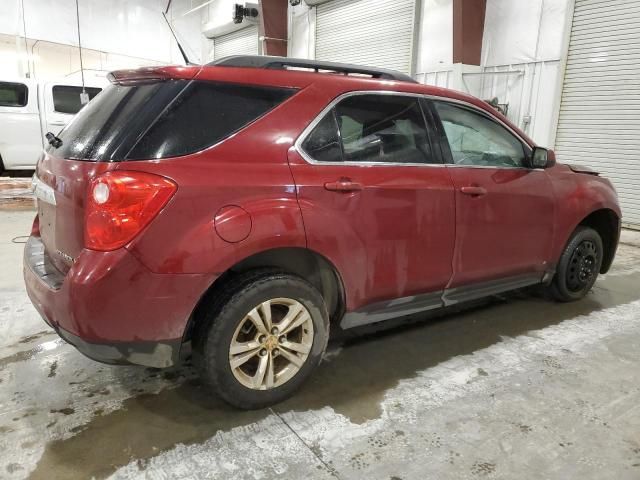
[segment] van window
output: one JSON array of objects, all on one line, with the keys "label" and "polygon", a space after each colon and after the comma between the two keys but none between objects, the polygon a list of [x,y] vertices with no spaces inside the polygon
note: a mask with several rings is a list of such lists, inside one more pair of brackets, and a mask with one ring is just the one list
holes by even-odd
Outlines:
[{"label": "van window", "polygon": [[[55,111],[59,113],[72,114],[79,112],[84,105],[81,102],[80,95],[83,91],[83,87],[77,86],[55,85],[52,89],[53,102]],[[103,89],[100,88],[86,87],[84,89],[89,96],[90,101]]]},{"label": "van window", "polygon": [[0,106],[11,107],[23,107],[27,105],[28,97],[28,89],[26,85],[21,83],[7,82],[0,82]]}]

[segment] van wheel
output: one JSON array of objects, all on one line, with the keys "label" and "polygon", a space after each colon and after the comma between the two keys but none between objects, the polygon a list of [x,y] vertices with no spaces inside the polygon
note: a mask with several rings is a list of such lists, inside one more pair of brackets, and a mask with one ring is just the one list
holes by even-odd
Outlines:
[{"label": "van wheel", "polygon": [[235,278],[225,287],[223,292],[201,309],[203,318],[198,319],[200,327],[194,342],[194,362],[199,369],[203,379],[225,402],[242,409],[257,409],[277,403],[285,399],[298,389],[320,362],[327,345],[329,326],[327,308],[321,295],[311,284],[296,276],[271,270],[258,270]]},{"label": "van wheel", "polygon": [[548,288],[548,293],[557,301],[566,302],[578,300],[584,297],[594,285],[601,267],[603,256],[603,246],[601,237],[596,231],[588,227],[578,227],[572,235],[560,259],[555,276]]}]

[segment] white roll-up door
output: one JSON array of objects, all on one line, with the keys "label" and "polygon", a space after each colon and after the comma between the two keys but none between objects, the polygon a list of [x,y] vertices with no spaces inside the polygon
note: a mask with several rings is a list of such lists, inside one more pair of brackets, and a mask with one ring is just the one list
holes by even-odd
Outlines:
[{"label": "white roll-up door", "polygon": [[624,223],[640,226],[640,133],[640,3],[636,0],[576,0],[565,75],[555,147],[560,161],[588,165],[613,181],[622,206]]},{"label": "white roll-up door", "polygon": [[358,64],[368,66],[393,69],[406,73],[411,73],[412,63],[415,14],[415,0],[333,0],[316,6],[316,59],[319,60]]},{"label": "white roll-up door", "polygon": [[252,25],[243,29],[214,38],[214,59],[218,59],[232,55],[256,55],[259,53],[258,42],[258,29],[257,25]]}]

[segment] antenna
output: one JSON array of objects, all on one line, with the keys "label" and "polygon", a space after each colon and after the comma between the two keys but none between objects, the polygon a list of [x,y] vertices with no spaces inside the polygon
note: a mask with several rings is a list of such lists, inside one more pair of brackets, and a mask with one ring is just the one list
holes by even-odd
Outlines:
[{"label": "antenna", "polygon": [[83,106],[89,102],[89,97],[85,89],[85,84],[83,63],[81,41],[80,26],[79,13],[79,9],[78,0],[76,0],[76,9],[77,25],[78,43],[79,51],[80,67],[82,86],[82,91],[80,95],[80,102]]},{"label": "antenna", "polygon": [[177,37],[177,36],[172,26],[167,17],[165,12],[161,12],[170,30],[183,58],[186,65],[194,65],[194,63],[190,62],[186,53]]}]

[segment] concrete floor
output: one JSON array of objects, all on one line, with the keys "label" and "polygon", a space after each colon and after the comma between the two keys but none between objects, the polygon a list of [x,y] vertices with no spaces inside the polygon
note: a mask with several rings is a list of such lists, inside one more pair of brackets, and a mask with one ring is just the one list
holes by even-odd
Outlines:
[{"label": "concrete floor", "polygon": [[21,280],[21,246],[11,240],[29,232],[33,212],[0,203],[0,478],[124,478],[317,479],[474,479],[478,478],[585,479],[640,479],[640,234],[626,231],[613,270],[599,281],[585,300],[571,304],[556,304],[522,293],[499,297],[463,312],[382,332],[346,337],[331,344],[328,356],[310,382],[294,398],[274,408],[255,412],[237,412],[206,393],[189,365],[168,370],[105,366],[87,359],[60,340],[40,319],[27,300]]}]

